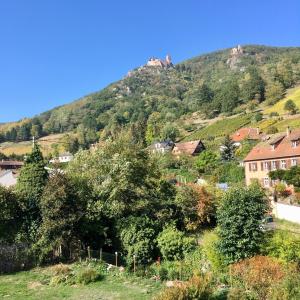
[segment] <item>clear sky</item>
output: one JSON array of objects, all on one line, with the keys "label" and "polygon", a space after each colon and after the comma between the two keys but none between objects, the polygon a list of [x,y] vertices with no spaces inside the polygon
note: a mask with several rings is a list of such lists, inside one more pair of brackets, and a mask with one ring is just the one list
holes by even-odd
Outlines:
[{"label": "clear sky", "polygon": [[168,0],[60,0],[0,0],[0,122],[13,121],[27,116],[31,116],[76,99],[104,87],[108,84],[123,77],[127,71],[145,63],[150,56],[164,57],[166,53],[170,53],[175,63],[206,52],[234,46],[238,44],[261,44],[279,46],[300,46],[300,0],[294,0]]}]

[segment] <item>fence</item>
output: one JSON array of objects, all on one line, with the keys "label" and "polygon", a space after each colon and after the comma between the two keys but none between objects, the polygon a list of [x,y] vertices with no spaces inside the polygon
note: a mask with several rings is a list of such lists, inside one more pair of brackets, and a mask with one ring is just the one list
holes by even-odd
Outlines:
[{"label": "fence", "polygon": [[[80,249],[66,249],[60,246],[56,249],[55,249],[49,253],[45,261],[48,264],[53,264],[63,262],[72,262],[86,260],[96,260],[101,261],[110,265],[118,266],[125,266],[126,261],[125,257],[121,252],[117,252],[111,253],[103,251],[103,249],[94,250],[89,247],[87,247]],[[0,243],[0,273],[10,273],[23,270],[27,270],[34,267],[38,266],[39,262],[38,256],[33,253],[30,249],[29,245],[25,244],[10,244]]]}]

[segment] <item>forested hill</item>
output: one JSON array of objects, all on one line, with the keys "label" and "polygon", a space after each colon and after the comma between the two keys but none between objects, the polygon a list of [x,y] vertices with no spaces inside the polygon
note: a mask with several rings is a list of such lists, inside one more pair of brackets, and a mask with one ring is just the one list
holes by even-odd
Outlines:
[{"label": "forested hill", "polygon": [[86,144],[93,142],[100,136],[104,138],[113,134],[121,127],[127,126],[139,134],[149,142],[154,139],[164,138],[173,131],[188,124],[181,124],[180,117],[196,112],[199,118],[211,118],[220,114],[231,114],[254,108],[262,102],[272,104],[281,99],[287,89],[295,85],[300,79],[300,47],[272,47],[248,45],[219,51],[199,56],[170,67],[150,66],[144,66],[131,71],[121,80],[112,84],[100,91],[84,97],[70,104],[59,107],[41,114],[31,119],[27,119],[16,123],[0,125],[0,141],[17,141],[28,140],[33,134],[37,137],[44,135],[73,131],[82,135]]}]

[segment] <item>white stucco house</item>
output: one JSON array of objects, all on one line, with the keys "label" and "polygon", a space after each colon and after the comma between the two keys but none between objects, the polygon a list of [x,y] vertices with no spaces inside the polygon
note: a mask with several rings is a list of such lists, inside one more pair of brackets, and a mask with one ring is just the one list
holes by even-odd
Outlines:
[{"label": "white stucco house", "polygon": [[60,154],[57,158],[54,158],[50,160],[50,163],[66,163],[71,161],[72,159],[73,161],[73,155],[70,153],[67,152],[65,153]]},{"label": "white stucco house", "polygon": [[5,187],[10,187],[16,185],[17,181],[17,173],[15,171],[11,170],[8,170],[0,172],[0,185],[1,185]]}]

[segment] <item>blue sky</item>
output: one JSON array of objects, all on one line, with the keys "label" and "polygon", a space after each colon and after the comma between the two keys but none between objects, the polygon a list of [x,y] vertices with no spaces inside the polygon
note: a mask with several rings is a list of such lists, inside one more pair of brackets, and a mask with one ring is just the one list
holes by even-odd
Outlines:
[{"label": "blue sky", "polygon": [[27,116],[31,116],[76,99],[89,93],[100,89],[110,83],[123,77],[127,71],[145,63],[150,56],[164,57],[166,53],[170,53],[175,63],[203,53],[240,44],[261,44],[279,46],[300,46],[300,0],[253,0],[249,1],[233,0],[186,0],[182,1],[160,0],[143,1],[139,0],[116,1],[84,0],[0,0],[0,122],[13,121]]}]

